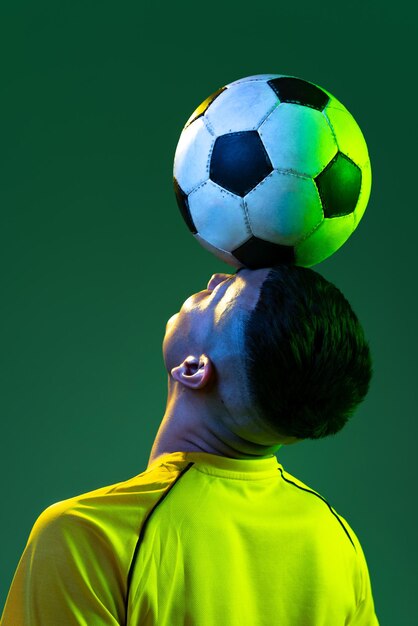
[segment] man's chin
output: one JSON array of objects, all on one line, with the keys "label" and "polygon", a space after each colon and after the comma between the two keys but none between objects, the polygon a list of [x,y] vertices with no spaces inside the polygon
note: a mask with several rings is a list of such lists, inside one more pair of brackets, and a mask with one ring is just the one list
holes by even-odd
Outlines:
[{"label": "man's chin", "polygon": [[166,324],[166,329],[174,320],[174,318],[179,314],[177,313],[176,313],[172,315],[168,320]]}]

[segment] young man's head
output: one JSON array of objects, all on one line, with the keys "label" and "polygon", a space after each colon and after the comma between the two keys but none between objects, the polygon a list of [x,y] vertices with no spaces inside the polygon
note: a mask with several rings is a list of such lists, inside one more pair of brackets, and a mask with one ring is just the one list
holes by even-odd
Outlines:
[{"label": "young man's head", "polygon": [[161,448],[167,448],[171,437],[178,449],[215,451],[222,454],[256,456],[272,453],[283,444],[291,443],[307,438],[314,439],[338,433],[367,393],[372,373],[370,350],[361,326],[349,303],[337,288],[312,269],[282,265],[257,270],[241,269],[234,274],[214,274],[208,284],[208,288],[189,297],[178,312],[167,323],[163,346],[164,359],[169,377],[169,392],[166,413],[157,438]]}]

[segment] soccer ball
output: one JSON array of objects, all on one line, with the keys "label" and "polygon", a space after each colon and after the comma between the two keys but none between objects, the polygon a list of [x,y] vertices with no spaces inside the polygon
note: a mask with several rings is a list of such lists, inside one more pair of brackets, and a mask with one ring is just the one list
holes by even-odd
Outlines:
[{"label": "soccer ball", "polygon": [[225,262],[236,267],[245,266],[252,269],[271,266],[282,262],[308,267],[321,262],[342,246],[356,228],[366,208],[371,188],[371,170],[367,146],[359,126],[343,104],[322,87],[293,76],[269,74],[246,77],[226,85],[207,98],[194,112],[184,126],[175,152],[173,173],[175,194],[180,211],[189,229],[200,244]]}]

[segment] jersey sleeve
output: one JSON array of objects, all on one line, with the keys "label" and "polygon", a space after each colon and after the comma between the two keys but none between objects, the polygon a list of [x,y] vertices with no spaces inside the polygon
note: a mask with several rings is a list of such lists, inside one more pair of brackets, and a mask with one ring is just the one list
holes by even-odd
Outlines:
[{"label": "jersey sleeve", "polygon": [[86,513],[61,506],[64,502],[52,505],[43,511],[34,524],[14,575],[0,622],[0,626],[84,626],[119,626],[124,623],[125,616],[124,599],[124,585],[122,573],[99,525],[91,520]]},{"label": "jersey sleeve", "polygon": [[364,553],[358,538],[351,528],[351,535],[355,544],[357,555],[357,560],[360,573],[361,586],[360,595],[360,599],[355,612],[352,618],[348,623],[348,626],[380,626],[376,615],[369,571]]}]

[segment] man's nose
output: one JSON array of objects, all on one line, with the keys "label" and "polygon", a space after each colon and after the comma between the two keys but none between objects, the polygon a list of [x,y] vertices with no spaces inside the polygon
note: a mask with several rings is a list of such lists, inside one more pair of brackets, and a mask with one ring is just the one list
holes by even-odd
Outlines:
[{"label": "man's nose", "polygon": [[209,290],[213,290],[218,284],[231,277],[232,276],[231,274],[221,273],[215,273],[217,274],[213,274],[209,281],[207,285],[207,289]]}]

